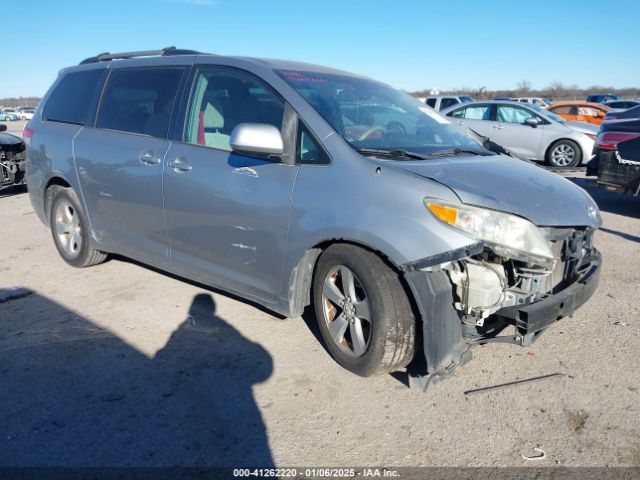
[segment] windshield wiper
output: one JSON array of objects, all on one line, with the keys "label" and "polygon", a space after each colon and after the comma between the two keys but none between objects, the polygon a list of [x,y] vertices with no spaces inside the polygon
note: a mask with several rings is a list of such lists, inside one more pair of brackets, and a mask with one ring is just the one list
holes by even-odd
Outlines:
[{"label": "windshield wiper", "polygon": [[355,150],[359,153],[367,155],[380,155],[397,158],[407,158],[421,160],[426,160],[428,157],[417,153],[408,151],[401,149],[394,149],[390,150],[369,148],[358,148]]},{"label": "windshield wiper", "polygon": [[451,149],[445,149],[433,152],[427,155],[430,157],[434,157],[455,156],[468,154],[481,156],[485,156],[494,155],[491,152],[474,149],[460,148],[455,148]]}]

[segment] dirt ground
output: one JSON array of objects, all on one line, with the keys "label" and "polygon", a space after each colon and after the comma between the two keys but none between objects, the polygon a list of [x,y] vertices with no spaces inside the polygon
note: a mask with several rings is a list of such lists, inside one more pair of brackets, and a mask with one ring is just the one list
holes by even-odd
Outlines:
[{"label": "dirt ground", "polygon": [[[362,379],[338,367],[319,342],[310,311],[302,318],[284,320],[247,303],[120,258],[81,271],[66,265],[58,256],[48,231],[38,220],[24,191],[0,191],[0,288],[21,285],[34,293],[0,305],[0,466],[164,466],[168,465],[387,466],[521,466],[527,464],[521,455],[537,455],[536,446],[547,454],[536,466],[640,466],[640,307],[637,300],[640,283],[640,199],[595,189],[579,174],[567,173],[595,197],[603,211],[604,227],[595,240],[605,259],[599,288],[591,301],[574,316],[555,325],[530,348],[490,344],[473,349],[474,359],[459,369],[453,378],[431,386],[426,393],[408,388],[391,375]],[[467,390],[558,372],[564,376],[465,397]]]}]

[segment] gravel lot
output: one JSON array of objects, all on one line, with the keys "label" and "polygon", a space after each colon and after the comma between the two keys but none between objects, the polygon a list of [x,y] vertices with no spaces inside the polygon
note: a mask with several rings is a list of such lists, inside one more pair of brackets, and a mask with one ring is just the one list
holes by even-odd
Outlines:
[{"label": "gravel lot", "polygon": [[[531,348],[492,344],[475,348],[473,360],[459,369],[453,378],[430,387],[427,393],[408,388],[392,376],[363,379],[344,371],[329,357],[316,337],[312,314],[286,321],[247,303],[120,258],[80,271],[66,265],[58,256],[47,229],[38,220],[24,191],[0,190],[0,288],[22,285],[35,293],[0,305],[0,466],[75,466],[254,465],[274,462],[277,466],[523,466],[522,455],[535,455],[534,446],[544,450],[547,457],[535,466],[640,466],[640,308],[637,301],[640,282],[640,200],[594,188],[579,173],[563,173],[587,188],[601,206],[605,222],[595,241],[605,259],[599,288],[591,301],[574,316],[552,327]],[[556,372],[564,376],[466,397],[463,391]],[[10,122],[11,130],[20,131],[24,122]]]},{"label": "gravel lot", "polygon": [[13,133],[11,134],[22,136],[22,132],[26,123],[28,122],[24,121],[12,121],[10,122],[0,122],[0,124],[5,124],[7,127],[7,133]]}]

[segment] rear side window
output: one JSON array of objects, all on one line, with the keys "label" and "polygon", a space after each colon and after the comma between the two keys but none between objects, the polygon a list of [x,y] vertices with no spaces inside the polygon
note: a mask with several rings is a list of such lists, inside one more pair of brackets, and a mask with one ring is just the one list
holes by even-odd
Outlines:
[{"label": "rear side window", "polygon": [[448,115],[457,118],[462,118],[472,120],[490,120],[490,113],[491,109],[490,105],[478,105],[459,109],[452,112]]},{"label": "rear side window", "polygon": [[183,71],[182,69],[167,69],[114,70],[111,74],[104,92],[98,117],[97,127],[107,129],[146,135],[161,138],[166,138],[170,119],[176,98],[179,84]]},{"label": "rear side window", "polygon": [[431,107],[434,108],[435,108],[436,103],[436,99],[434,98],[429,98],[426,100],[426,104]]},{"label": "rear side window", "polygon": [[80,71],[67,74],[60,80],[49,97],[43,110],[43,116],[44,120],[78,125],[85,125],[89,112],[90,105],[98,83],[103,73],[103,69],[93,69],[95,70]]},{"label": "rear side window", "polygon": [[561,115],[562,114],[571,114],[572,107],[570,106],[561,106],[550,109],[553,113]]}]

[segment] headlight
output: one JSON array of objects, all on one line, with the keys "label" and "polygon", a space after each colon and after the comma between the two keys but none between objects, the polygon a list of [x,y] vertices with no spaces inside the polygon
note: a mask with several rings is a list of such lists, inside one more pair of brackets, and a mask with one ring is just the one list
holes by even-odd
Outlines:
[{"label": "headlight", "polygon": [[521,259],[535,263],[552,264],[554,257],[547,239],[541,230],[529,221],[514,215],[457,203],[447,202],[437,199],[425,198],[424,202],[427,208],[441,221],[456,228],[485,243],[498,255]]}]

